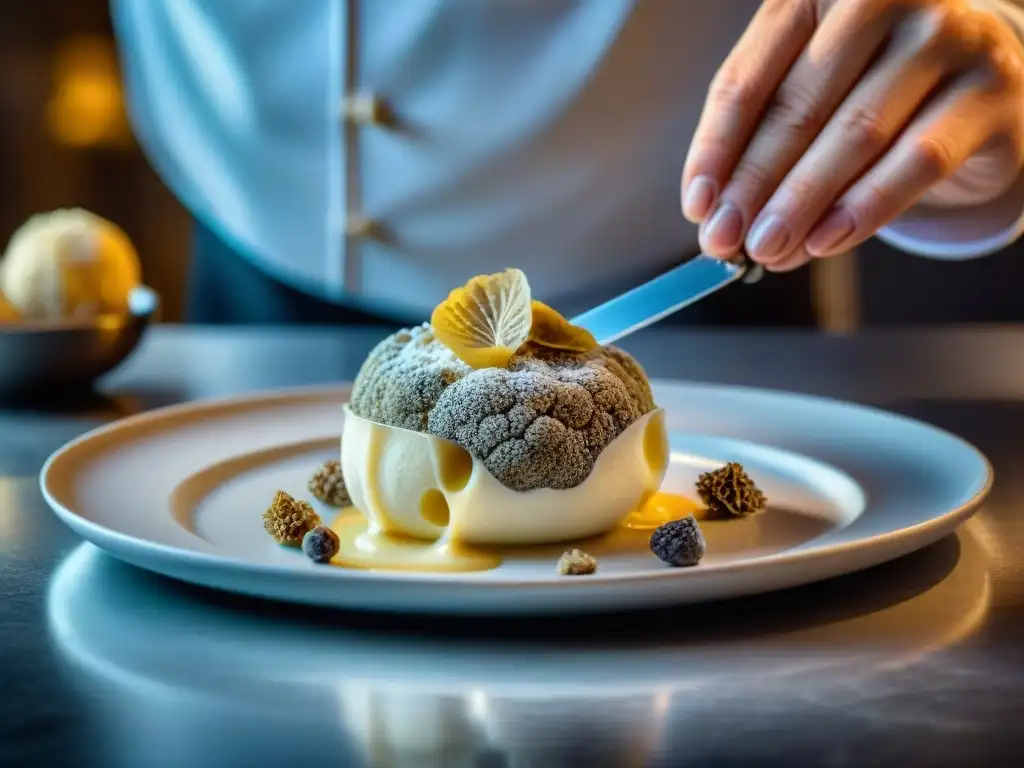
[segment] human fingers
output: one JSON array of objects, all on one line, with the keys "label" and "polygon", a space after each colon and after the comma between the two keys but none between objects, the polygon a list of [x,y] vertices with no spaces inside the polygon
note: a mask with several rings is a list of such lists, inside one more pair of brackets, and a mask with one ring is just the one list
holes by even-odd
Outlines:
[{"label": "human fingers", "polygon": [[[805,247],[814,257],[824,257],[845,251],[862,242],[918,202],[934,185],[947,178],[971,156],[988,143],[1000,130],[999,110],[993,109],[989,96],[971,89],[961,88],[950,92],[925,114],[870,171],[852,186],[807,237]],[[1024,151],[1020,139],[1007,139],[1016,143],[1017,169]]]},{"label": "human fingers", "polygon": [[983,30],[981,64],[953,82],[925,108],[889,151],[846,191],[825,217],[811,229],[804,246],[815,257],[833,255],[862,242],[918,202],[941,181],[949,177],[982,151],[1005,158],[1005,182],[1012,183],[1024,165],[1024,50],[1016,40],[1008,41],[1003,37],[1010,32],[997,23]]},{"label": "human fingers", "polygon": [[893,38],[880,58],[857,84],[761,209],[748,234],[745,247],[755,260],[767,263],[785,257],[790,249],[802,243],[808,233],[842,193],[889,148],[949,73],[961,72],[976,46],[975,19],[964,9],[941,4],[909,20]]},{"label": "human fingers", "polygon": [[783,258],[768,264],[764,264],[764,269],[769,272],[780,273],[792,271],[808,263],[813,258],[803,246],[799,246],[786,254]]},{"label": "human fingers", "polygon": [[809,0],[766,0],[759,7],[744,33],[713,79],[699,121],[689,148],[681,179],[681,205],[684,216],[694,223],[702,222],[716,202],[719,193],[730,176],[772,95],[813,34],[815,26],[814,3]]},{"label": "human fingers", "polygon": [[[717,207],[702,226],[700,235],[703,251],[726,258],[738,251],[753,219],[790,170],[804,154],[845,96],[860,78],[886,39],[894,12],[886,0],[845,0],[829,10],[797,59],[772,96],[768,107],[725,184]],[[776,241],[783,232],[763,232],[768,241]]]}]

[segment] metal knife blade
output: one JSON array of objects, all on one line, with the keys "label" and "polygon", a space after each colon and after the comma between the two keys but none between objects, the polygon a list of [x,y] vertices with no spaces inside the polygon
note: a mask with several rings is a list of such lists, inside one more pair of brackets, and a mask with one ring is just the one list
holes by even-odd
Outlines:
[{"label": "metal knife blade", "polygon": [[754,282],[761,277],[761,265],[752,264],[745,259],[724,260],[701,254],[649,281],[575,317],[570,322],[591,332],[601,345],[611,343],[652,324],[736,281],[746,278],[746,282]]}]

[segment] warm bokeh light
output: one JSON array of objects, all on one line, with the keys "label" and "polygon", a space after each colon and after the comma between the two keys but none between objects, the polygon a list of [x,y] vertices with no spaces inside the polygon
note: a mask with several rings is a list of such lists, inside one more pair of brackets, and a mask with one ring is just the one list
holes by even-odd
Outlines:
[{"label": "warm bokeh light", "polygon": [[131,140],[113,42],[103,37],[83,35],[69,38],[60,45],[53,59],[53,91],[48,106],[48,125],[51,136],[59,144],[72,147],[123,146],[129,144]]}]

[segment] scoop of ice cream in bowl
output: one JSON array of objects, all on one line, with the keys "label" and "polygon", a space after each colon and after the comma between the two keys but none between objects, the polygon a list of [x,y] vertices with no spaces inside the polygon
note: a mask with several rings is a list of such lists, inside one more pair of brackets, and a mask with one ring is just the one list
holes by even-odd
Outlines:
[{"label": "scoop of ice cream in bowl", "polygon": [[57,210],[33,216],[14,233],[0,261],[0,360],[0,397],[35,395],[86,387],[124,361],[135,348],[160,304],[154,291],[142,285],[139,257],[127,235],[114,223],[82,209]]},{"label": "scoop of ice cream in bowl", "polygon": [[341,464],[353,505],[379,530],[423,540],[456,539],[467,544],[504,545],[554,543],[606,533],[658,491],[666,472],[669,452],[663,412],[655,405],[649,383],[640,365],[622,349],[599,345],[594,338],[530,296],[529,284],[518,269],[479,277],[457,289],[435,311],[430,323],[393,334],[373,349],[358,374],[344,418]]}]

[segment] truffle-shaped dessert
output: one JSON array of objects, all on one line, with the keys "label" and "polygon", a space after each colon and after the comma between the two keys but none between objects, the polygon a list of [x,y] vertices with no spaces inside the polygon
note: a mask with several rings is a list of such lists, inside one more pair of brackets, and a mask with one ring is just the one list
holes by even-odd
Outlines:
[{"label": "truffle-shaped dessert", "polygon": [[69,209],[34,215],[14,233],[0,263],[0,291],[23,319],[32,320],[79,319],[108,314],[124,314],[128,309],[129,293],[140,284],[140,267],[137,255],[127,235],[113,223],[82,209]]},{"label": "truffle-shaped dessert", "polygon": [[434,312],[430,323],[398,332],[380,343],[367,358],[357,377],[346,413],[342,446],[342,470],[354,505],[382,529],[431,540],[446,534],[471,543],[528,543],[553,542],[599,534],[616,525],[661,485],[669,458],[662,410],[656,409],[648,380],[639,364],[620,348],[600,346],[587,331],[573,326],[548,306],[531,299],[529,284],[521,271],[477,277],[455,291]]}]

